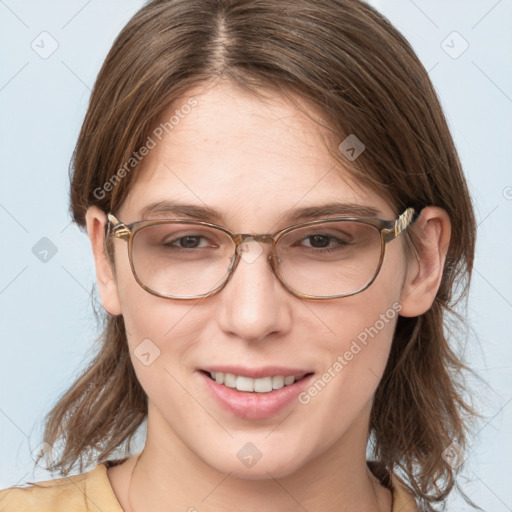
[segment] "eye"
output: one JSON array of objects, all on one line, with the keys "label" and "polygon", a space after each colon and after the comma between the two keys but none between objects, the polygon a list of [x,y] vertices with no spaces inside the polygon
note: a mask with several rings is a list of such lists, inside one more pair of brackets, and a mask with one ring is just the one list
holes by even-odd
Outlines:
[{"label": "eye", "polygon": [[[181,237],[166,241],[161,244],[166,247],[177,247],[185,249],[190,249],[199,248],[202,239],[206,241],[206,238],[204,236],[198,235],[189,235]],[[201,247],[210,247],[213,245],[205,243],[207,244]]]},{"label": "eye", "polygon": [[347,242],[334,237],[330,235],[320,234],[311,234],[304,239],[310,243],[310,247],[317,248],[326,248],[332,243],[339,246],[342,245],[347,245]]},{"label": "eye", "polygon": [[165,252],[169,254],[174,251],[195,252],[217,249],[222,245],[226,245],[226,241],[223,236],[223,232],[218,232],[213,229],[184,224],[157,224],[149,226],[138,231],[135,239],[137,247],[144,250],[159,251]]}]

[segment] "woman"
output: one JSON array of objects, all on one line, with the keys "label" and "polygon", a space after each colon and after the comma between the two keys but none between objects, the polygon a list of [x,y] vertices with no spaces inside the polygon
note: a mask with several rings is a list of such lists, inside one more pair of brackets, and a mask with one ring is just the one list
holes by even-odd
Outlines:
[{"label": "woman", "polygon": [[[455,287],[469,284],[475,241],[474,215],[462,171],[441,107],[425,70],[404,38],[374,8],[353,0],[154,0],[141,9],[120,33],[99,74],[74,155],[70,205],[75,222],[88,230],[94,254],[100,298],[108,316],[100,350],[91,364],[49,414],[44,439],[53,454],[49,467],[65,478],[0,492],[2,510],[203,511],[257,510],[426,511],[446,499],[453,486],[472,410],[461,398],[462,389],[455,375],[464,366],[450,348],[444,335],[444,318],[458,298]],[[148,429],[143,451],[129,457],[130,439],[145,419]],[[115,449],[128,448],[121,460],[113,457]],[[67,477],[74,468],[82,474]]]}]

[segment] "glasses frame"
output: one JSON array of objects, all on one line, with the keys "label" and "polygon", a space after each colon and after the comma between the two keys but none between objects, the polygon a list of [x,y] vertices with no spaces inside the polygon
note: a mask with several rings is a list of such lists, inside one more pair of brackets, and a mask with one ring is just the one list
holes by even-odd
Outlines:
[{"label": "glasses frame", "polygon": [[[273,234],[237,234],[222,226],[204,221],[187,219],[147,220],[138,221],[128,224],[123,223],[111,213],[107,213],[106,238],[113,237],[127,242],[128,254],[131,270],[138,284],[149,293],[162,298],[182,300],[195,300],[210,297],[218,293],[227,285],[235,271],[241,258],[239,246],[249,239],[264,243],[272,243],[271,252],[268,258],[270,265],[274,274],[285,289],[298,298],[312,300],[324,300],[340,298],[351,296],[366,290],[375,280],[381,269],[384,258],[386,244],[395,239],[417,220],[420,213],[413,208],[408,208],[394,220],[387,220],[371,217],[342,217],[317,219],[303,223],[292,225]],[[374,227],[379,231],[381,242],[381,248],[379,261],[373,276],[366,285],[352,292],[330,296],[319,296],[303,294],[288,286],[281,276],[276,262],[277,256],[275,250],[276,245],[281,237],[294,230],[314,225],[339,221],[357,222]],[[204,294],[193,296],[175,296],[159,293],[143,283],[135,269],[132,256],[133,240],[137,232],[149,226],[163,224],[183,224],[203,226],[217,229],[228,235],[234,243],[234,252],[226,277],[220,285],[213,290]]]}]

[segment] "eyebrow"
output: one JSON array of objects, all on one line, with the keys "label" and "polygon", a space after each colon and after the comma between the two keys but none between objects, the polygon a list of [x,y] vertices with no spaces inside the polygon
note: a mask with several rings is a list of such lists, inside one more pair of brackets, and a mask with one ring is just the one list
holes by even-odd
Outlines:
[{"label": "eyebrow", "polygon": [[[286,210],[283,214],[281,220],[288,222],[300,222],[312,219],[335,216],[358,217],[378,217],[381,212],[377,209],[372,207],[360,205],[352,203],[342,203],[333,202],[325,204]],[[148,205],[143,208],[140,213],[142,219],[146,219],[149,217],[157,217],[164,218],[167,216],[177,216],[199,220],[213,222],[222,222],[225,216],[220,210],[204,205],[187,204],[170,201],[159,201]]]},{"label": "eyebrow", "polygon": [[170,201],[159,201],[148,205],[143,208],[140,213],[142,219],[147,219],[148,217],[163,216],[162,218],[169,215],[194,218],[194,219],[207,221],[212,220],[220,221],[223,217],[220,211],[205,205],[200,205],[186,204]]}]

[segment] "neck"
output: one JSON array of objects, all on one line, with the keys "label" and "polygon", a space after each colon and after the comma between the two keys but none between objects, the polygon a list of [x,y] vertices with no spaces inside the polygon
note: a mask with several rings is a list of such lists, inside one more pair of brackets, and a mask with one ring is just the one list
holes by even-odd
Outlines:
[{"label": "neck", "polygon": [[[339,442],[292,473],[277,478],[268,471],[262,478],[248,479],[220,472],[206,463],[189,450],[162,422],[151,422],[152,416],[148,414],[148,431],[145,447],[135,462],[127,489],[126,512],[181,510],[191,512],[222,510],[226,512],[238,512],[242,502],[244,512],[254,512],[262,510],[277,510],[281,512],[314,511],[326,511],[347,512],[355,510],[359,512],[391,512],[392,497],[390,491],[381,486],[368,468],[366,461],[366,437],[348,432]],[[367,431],[356,425],[352,432]]]}]

